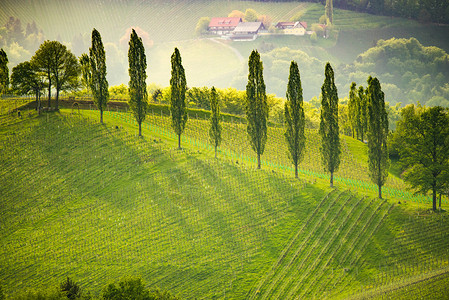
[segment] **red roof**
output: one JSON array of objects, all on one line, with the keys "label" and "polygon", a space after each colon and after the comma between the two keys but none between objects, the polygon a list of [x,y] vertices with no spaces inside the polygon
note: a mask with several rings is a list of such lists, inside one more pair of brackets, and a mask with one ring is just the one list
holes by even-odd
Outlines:
[{"label": "red roof", "polygon": [[307,22],[303,21],[304,22],[299,22],[306,30],[307,28]]},{"label": "red roof", "polygon": [[211,18],[211,20],[209,24],[209,27],[236,27],[242,20],[241,18],[235,17],[221,17],[223,18],[217,17],[213,17],[215,18]]}]

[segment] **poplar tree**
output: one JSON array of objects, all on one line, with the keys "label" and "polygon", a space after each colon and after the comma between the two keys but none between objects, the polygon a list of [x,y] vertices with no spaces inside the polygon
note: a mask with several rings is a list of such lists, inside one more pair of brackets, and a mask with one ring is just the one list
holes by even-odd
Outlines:
[{"label": "poplar tree", "polygon": [[368,121],[367,108],[368,104],[366,90],[362,87],[364,86],[360,86],[358,90],[358,99],[357,111],[358,115],[357,118],[358,128],[358,132],[360,135],[360,139],[363,143],[364,142],[366,133],[368,128]]},{"label": "poplar tree", "polygon": [[292,60],[290,67],[289,81],[288,82],[286,96],[285,108],[284,115],[285,113],[286,130],[285,135],[289,152],[289,155],[295,167],[295,178],[298,178],[298,165],[303,158],[304,154],[305,140],[305,135],[304,131],[305,125],[305,118],[303,106],[303,98],[302,89],[299,70],[296,62]]},{"label": "poplar tree", "polygon": [[89,56],[85,53],[84,53],[80,56],[79,61],[81,68],[81,79],[82,85],[88,90],[86,91],[90,91],[90,83],[92,75],[91,73],[90,60]]},{"label": "poplar tree", "polygon": [[[333,0],[326,0],[325,11],[326,21],[329,20],[329,23],[333,24]],[[327,25],[329,25],[328,23]]]},{"label": "poplar tree", "polygon": [[257,50],[253,50],[249,58],[248,66],[249,66],[248,82],[246,88],[246,106],[247,130],[251,146],[257,155],[257,168],[260,169],[261,165],[260,155],[263,154],[267,138],[267,129],[268,107],[266,94],[266,90],[263,78],[263,65]]},{"label": "poplar tree", "polygon": [[[353,139],[355,136],[355,132],[358,132],[357,124],[358,111],[357,110],[357,103],[358,99],[357,98],[357,94],[356,83],[352,82],[350,87],[348,105],[348,110],[350,125],[351,125],[352,135]],[[357,139],[358,137],[358,133],[357,134]]]},{"label": "poplar tree", "polygon": [[330,172],[330,186],[333,187],[333,175],[336,170],[337,172],[340,162],[340,156],[341,152],[338,119],[338,97],[337,90],[334,79],[334,73],[330,63],[327,63],[325,69],[325,79],[321,89],[322,99],[321,103],[320,124],[319,132],[321,137],[321,145],[320,149],[323,166],[326,171]]},{"label": "poplar tree", "polygon": [[8,58],[6,52],[2,49],[0,49],[0,94],[4,94],[8,90],[9,82],[9,70],[7,65],[8,63]]},{"label": "poplar tree", "polygon": [[217,158],[217,148],[221,143],[222,138],[221,134],[222,128],[220,121],[221,123],[221,117],[219,104],[218,99],[218,94],[214,86],[211,90],[210,105],[211,110],[210,123],[210,127],[209,134],[211,143],[214,145],[215,149],[215,158]]},{"label": "poplar tree", "polygon": [[92,45],[89,50],[90,72],[90,80],[88,80],[93,97],[93,100],[95,104],[100,111],[100,123],[103,124],[103,112],[106,108],[109,97],[108,86],[108,82],[106,78],[106,61],[105,52],[100,33],[94,28],[92,32]]},{"label": "poplar tree", "polygon": [[385,108],[384,93],[382,92],[380,83],[378,79],[369,77],[368,80],[367,96],[368,102],[368,132],[367,130],[368,144],[369,174],[372,181],[374,183],[378,186],[378,193],[379,199],[382,199],[382,187],[385,183],[388,175],[389,161],[387,145],[388,129],[388,116]]},{"label": "poplar tree", "polygon": [[171,57],[171,64],[172,66],[170,84],[171,91],[170,100],[170,109],[172,120],[172,126],[175,132],[178,136],[178,149],[181,150],[181,134],[183,133],[188,118],[187,114],[186,105],[186,84],[185,71],[182,65],[181,55],[179,51],[176,47]]},{"label": "poplar tree", "polygon": [[139,137],[142,136],[141,124],[145,119],[148,106],[147,98],[146,79],[147,78],[146,71],[146,67],[147,67],[145,51],[142,41],[133,28],[130,38],[128,55],[129,65],[129,74],[130,78],[129,85],[129,96],[130,94],[129,106],[139,126]]}]

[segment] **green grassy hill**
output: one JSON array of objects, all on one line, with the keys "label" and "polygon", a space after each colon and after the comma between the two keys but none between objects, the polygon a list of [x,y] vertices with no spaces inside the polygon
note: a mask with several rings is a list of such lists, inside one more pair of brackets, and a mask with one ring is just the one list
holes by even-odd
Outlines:
[{"label": "green grassy hill", "polygon": [[[331,190],[325,175],[314,169],[314,132],[308,132],[308,151],[300,180],[294,180],[292,172],[282,157],[282,147],[275,151],[270,144],[283,142],[275,139],[278,130],[271,127],[262,171],[256,170],[249,149],[237,147],[244,139],[244,126],[237,122],[224,123],[224,143],[216,161],[206,139],[205,121],[191,115],[183,142],[184,151],[176,150],[176,139],[169,127],[169,118],[151,112],[144,126],[144,138],[136,137],[137,128],[127,113],[111,112],[105,113],[105,125],[98,124],[98,111],[64,111],[37,116],[34,112],[22,112],[22,119],[12,111],[18,104],[3,100],[0,107],[0,234],[0,282],[8,296],[24,290],[55,286],[68,275],[97,295],[107,283],[129,275],[141,276],[152,286],[158,286],[188,299],[303,298],[338,298],[404,294],[411,288],[426,289],[429,296],[447,293],[447,285],[434,284],[434,278],[447,283],[449,238],[447,213],[429,214],[427,200],[407,196],[404,191],[386,194],[386,200],[379,201],[364,178],[364,145],[345,138],[345,162],[337,181],[338,189]],[[361,167],[354,168],[356,160]]]}]

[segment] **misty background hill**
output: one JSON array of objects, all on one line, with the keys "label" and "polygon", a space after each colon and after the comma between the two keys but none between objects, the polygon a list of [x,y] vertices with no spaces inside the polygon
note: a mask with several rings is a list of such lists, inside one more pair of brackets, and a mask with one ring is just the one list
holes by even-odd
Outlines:
[{"label": "misty background hill", "polygon": [[[127,84],[129,80],[127,54],[130,29],[135,28],[143,40],[147,54],[148,70],[148,83],[155,83],[161,86],[167,86],[170,78],[170,57],[175,46],[180,49],[189,87],[200,86],[234,87],[244,89],[246,82],[248,56],[252,49],[258,49],[262,54],[267,91],[284,98],[288,76],[288,65],[293,59],[298,61],[303,82],[305,101],[318,96],[324,77],[324,65],[329,60],[335,67],[340,99],[347,96],[350,82],[355,81],[360,85],[366,85],[367,76],[378,76],[386,95],[386,100],[393,104],[398,102],[409,103],[418,101],[435,105],[449,105],[449,66],[447,53],[449,49],[449,27],[444,25],[423,24],[412,20],[387,16],[378,16],[334,8],[335,35],[327,39],[320,38],[315,42],[308,36],[262,36],[252,42],[234,42],[195,36],[195,27],[201,17],[224,17],[234,10],[244,11],[250,7],[260,14],[268,15],[274,24],[279,21],[287,21],[296,16],[310,24],[317,23],[324,10],[324,6],[318,3],[302,2],[268,2],[215,0],[211,1],[162,1],[158,0],[138,1],[111,0],[107,1],[47,1],[3,0],[0,5],[0,45],[8,54],[10,71],[17,63],[30,59],[44,39],[58,40],[66,44],[77,57],[89,50],[91,30],[95,28],[101,32],[107,56],[109,85]],[[393,38],[412,38],[417,40],[395,40],[382,44],[377,41]],[[385,47],[404,49],[385,54]],[[410,57],[410,45],[416,48],[411,53],[421,53]],[[438,47],[442,50],[431,50],[428,46]],[[378,55],[379,50],[386,55]],[[418,69],[416,62],[421,62]]]}]

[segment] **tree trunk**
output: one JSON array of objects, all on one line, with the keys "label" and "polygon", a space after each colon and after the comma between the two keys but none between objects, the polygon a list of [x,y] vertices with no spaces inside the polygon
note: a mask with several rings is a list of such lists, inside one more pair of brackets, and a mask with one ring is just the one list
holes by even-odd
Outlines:
[{"label": "tree trunk", "polygon": [[436,189],[437,188],[433,187],[433,211],[436,211],[437,209],[436,202],[437,204],[437,198],[436,200],[437,196]]},{"label": "tree trunk", "polygon": [[38,93],[37,91],[35,95],[36,103],[36,111],[39,111],[39,102]]},{"label": "tree trunk", "polygon": [[333,182],[333,172],[331,172],[330,177],[330,187],[333,188],[334,187]]},{"label": "tree trunk", "polygon": [[139,127],[139,137],[142,137],[141,123],[141,122],[138,123]]},{"label": "tree trunk", "polygon": [[178,150],[181,150],[181,134],[178,134]]},{"label": "tree trunk", "polygon": [[41,98],[40,100],[41,96],[39,91],[38,94],[38,106],[37,104],[38,110],[38,115],[42,114],[41,113]]},{"label": "tree trunk", "polygon": [[[100,109],[100,123],[103,124],[103,111],[104,110]],[[139,137],[140,135],[140,129],[139,130]],[[139,122],[139,126],[140,128],[140,123]]]},{"label": "tree trunk", "polygon": [[295,178],[298,178],[298,166],[296,162],[295,167]]},{"label": "tree trunk", "polygon": [[51,106],[51,80],[49,76],[49,80],[48,95],[48,108],[52,107]]},{"label": "tree trunk", "polygon": [[382,186],[380,185],[378,185],[378,193],[379,199],[382,199]]},{"label": "tree trunk", "polygon": [[59,89],[57,89],[56,92],[56,105],[55,110],[58,111],[59,109]]},{"label": "tree trunk", "polygon": [[215,146],[215,158],[217,158],[217,146]]},{"label": "tree trunk", "polygon": [[258,164],[257,169],[261,169],[261,164],[260,155],[261,154],[257,153],[257,162]]},{"label": "tree trunk", "polygon": [[439,199],[439,209],[441,212],[441,201],[442,195],[440,192]]}]

